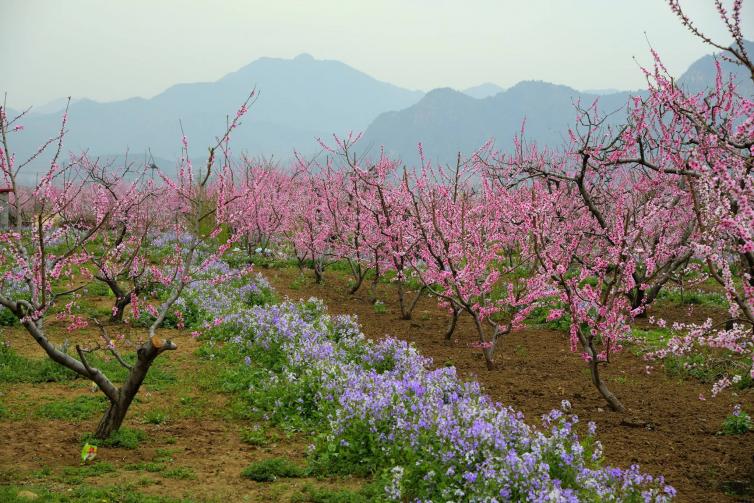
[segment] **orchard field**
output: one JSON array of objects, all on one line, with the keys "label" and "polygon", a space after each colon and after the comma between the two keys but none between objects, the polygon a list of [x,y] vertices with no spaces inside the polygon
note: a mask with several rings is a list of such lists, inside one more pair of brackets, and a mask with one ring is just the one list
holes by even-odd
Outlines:
[{"label": "orchard field", "polygon": [[[543,148],[527,140],[524,127],[512,151],[497,151],[492,142],[446,166],[428,161],[419,143],[420,165],[409,166],[381,151],[366,156],[357,133],[320,140],[323,155],[282,165],[235,153],[232,139],[242,121],[255,110],[256,89],[234,113],[200,165],[189,158],[189,138],[180,138],[182,157],[173,174],[153,164],[119,163],[65,150],[68,115],[63,113],[59,132],[27,160],[15,157],[12,142],[24,133],[25,112],[11,117],[0,107],[1,164],[4,186],[0,224],[0,501],[260,501],[325,502],[376,501],[748,501],[754,498],[753,413],[754,351],[754,104],[719,67],[714,87],[694,94],[680,88],[654,52],[652,68],[644,68],[648,89],[626,103],[626,124],[610,127],[598,103],[575,103],[576,120],[560,149]],[[717,9],[734,43],[728,46],[706,38],[675,1],[668,2],[684,26],[754,77],[754,67],[741,32],[741,1]],[[47,173],[28,184],[25,170],[42,162]]]}]

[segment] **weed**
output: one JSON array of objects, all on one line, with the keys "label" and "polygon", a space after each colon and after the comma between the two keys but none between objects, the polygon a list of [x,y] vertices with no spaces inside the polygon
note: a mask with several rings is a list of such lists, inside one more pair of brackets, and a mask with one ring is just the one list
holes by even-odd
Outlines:
[{"label": "weed", "polygon": [[164,463],[152,462],[139,462],[125,465],[125,469],[129,471],[144,471],[152,473],[162,472],[165,468]]},{"label": "weed", "polygon": [[43,501],[47,503],[94,502],[141,503],[173,503],[182,501],[171,497],[154,496],[138,493],[133,485],[123,485],[107,487],[97,487],[86,484],[81,484],[62,493],[56,493],[44,488],[31,486],[31,487],[6,486],[0,485],[0,501],[7,503],[26,503],[32,500]]},{"label": "weed", "polygon": [[253,463],[242,472],[242,476],[258,482],[270,482],[274,481],[278,478],[297,478],[305,475],[305,470],[286,459],[282,458],[273,458]]},{"label": "weed", "polygon": [[104,462],[97,462],[92,464],[75,467],[65,467],[62,472],[61,481],[68,484],[80,484],[84,478],[96,476],[107,473],[115,472],[116,470],[110,463]]},{"label": "weed", "polygon": [[190,480],[195,480],[197,477],[193,470],[187,467],[178,467],[173,469],[163,471],[162,476],[173,479]]},{"label": "weed", "polygon": [[740,405],[736,405],[732,413],[726,417],[721,426],[721,433],[728,435],[740,435],[748,432],[752,430],[752,421],[750,416],[742,410]]},{"label": "weed", "polygon": [[256,428],[245,428],[241,430],[240,435],[241,441],[247,444],[255,446],[265,446],[277,440],[278,438],[276,434],[268,434],[265,429],[258,427]]},{"label": "weed", "polygon": [[366,503],[369,501],[373,501],[365,491],[356,492],[349,490],[336,490],[324,488],[318,488],[311,485],[306,485],[299,494],[294,495],[291,499],[291,503]]},{"label": "weed", "polygon": [[143,418],[144,423],[149,424],[159,425],[165,423],[168,419],[168,414],[161,410],[151,410],[144,413]]},{"label": "weed", "polygon": [[384,314],[388,311],[384,302],[380,300],[378,300],[374,302],[373,307],[375,313],[378,314]]}]

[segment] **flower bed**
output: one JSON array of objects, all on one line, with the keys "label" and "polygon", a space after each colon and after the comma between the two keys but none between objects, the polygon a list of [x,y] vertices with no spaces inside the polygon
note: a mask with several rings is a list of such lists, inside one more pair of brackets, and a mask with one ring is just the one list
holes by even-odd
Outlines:
[{"label": "flower bed", "polygon": [[568,413],[568,403],[544,416],[541,429],[525,424],[522,414],[489,400],[476,382],[462,382],[453,367],[433,369],[431,361],[406,342],[388,338],[377,342],[367,340],[353,317],[328,315],[322,301],[313,299],[303,302],[241,308],[213,328],[203,353],[226,361],[226,389],[242,394],[247,414],[267,419],[284,428],[311,432],[314,438],[309,457],[310,469],[319,474],[353,474],[373,477],[384,501],[669,501],[676,492],[660,478],[642,474],[635,465],[626,470],[602,466],[601,447],[594,437],[594,424],[589,424],[582,438],[574,431],[579,418]]}]

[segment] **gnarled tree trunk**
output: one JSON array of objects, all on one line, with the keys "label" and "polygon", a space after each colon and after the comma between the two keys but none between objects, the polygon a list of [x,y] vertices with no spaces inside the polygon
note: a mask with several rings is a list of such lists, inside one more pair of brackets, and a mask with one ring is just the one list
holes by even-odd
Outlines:
[{"label": "gnarled tree trunk", "polygon": [[123,386],[119,389],[115,400],[110,399],[110,404],[99,424],[95,433],[95,438],[106,439],[120,428],[130,406],[142,384],[154,360],[164,351],[177,349],[176,345],[170,340],[163,340],[153,335],[148,341],[137,350],[137,360],[134,366],[130,368],[129,374]]}]

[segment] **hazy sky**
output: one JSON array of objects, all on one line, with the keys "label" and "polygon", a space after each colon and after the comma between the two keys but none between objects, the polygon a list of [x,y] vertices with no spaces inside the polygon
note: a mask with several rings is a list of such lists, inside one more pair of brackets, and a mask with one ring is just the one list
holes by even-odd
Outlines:
[{"label": "hazy sky", "polygon": [[[570,85],[578,89],[595,88],[635,89],[643,86],[643,78],[633,57],[644,63],[649,61],[646,35],[672,72],[680,74],[693,60],[712,51],[684,30],[663,0],[350,0],[267,0],[263,1],[135,0],[123,1],[87,0],[0,0],[0,92],[7,91],[9,106],[41,105],[60,96],[86,97],[104,101],[137,96],[150,97],[178,82],[213,81],[261,56],[289,58],[306,51],[318,59],[338,59],[381,80],[409,88],[427,90],[448,85],[459,89],[490,81],[506,87],[529,78]],[[710,0],[686,0],[682,3],[702,28],[715,38],[728,41]],[[746,37],[754,39],[754,6],[747,5],[745,15]]]}]

